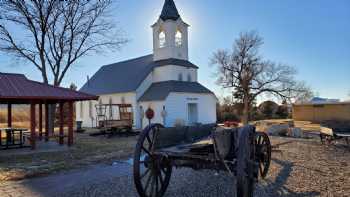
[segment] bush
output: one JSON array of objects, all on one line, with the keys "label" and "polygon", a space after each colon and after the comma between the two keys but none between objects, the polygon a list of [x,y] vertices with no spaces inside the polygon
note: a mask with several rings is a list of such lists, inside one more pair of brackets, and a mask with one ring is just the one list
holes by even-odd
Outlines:
[{"label": "bush", "polygon": [[286,106],[280,105],[282,106],[279,106],[276,112],[276,114],[277,118],[284,119],[289,117],[289,115],[288,108]]},{"label": "bush", "polygon": [[240,120],[240,119],[236,114],[228,112],[224,112],[222,115],[223,121],[234,121],[239,122]]}]

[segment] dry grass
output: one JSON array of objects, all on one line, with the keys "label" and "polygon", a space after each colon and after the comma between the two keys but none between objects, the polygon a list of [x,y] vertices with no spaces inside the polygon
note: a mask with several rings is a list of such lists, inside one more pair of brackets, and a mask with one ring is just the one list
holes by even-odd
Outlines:
[{"label": "dry grass", "polygon": [[[26,128],[29,127],[29,110],[28,106],[19,106],[12,108],[12,121],[13,127],[22,127]],[[7,127],[7,108],[3,107],[0,106],[0,127]]]},{"label": "dry grass", "polygon": [[131,156],[135,145],[137,137],[119,137],[107,138],[103,136],[95,137],[89,136],[87,132],[83,134],[76,134],[75,145],[66,151],[39,153],[20,155],[14,155],[0,156],[0,181],[13,180],[17,180],[37,176],[44,175],[64,170],[81,167],[93,164],[100,163],[111,162],[118,159],[127,158]]}]

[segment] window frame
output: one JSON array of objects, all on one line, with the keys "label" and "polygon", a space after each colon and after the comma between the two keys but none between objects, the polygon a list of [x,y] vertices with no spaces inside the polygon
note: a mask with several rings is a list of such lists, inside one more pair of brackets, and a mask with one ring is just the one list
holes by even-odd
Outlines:
[{"label": "window frame", "polygon": [[[178,28],[175,34],[175,46],[180,47],[183,45],[183,34]],[[177,36],[180,35],[180,37]]]},{"label": "window frame", "polygon": [[192,82],[192,78],[191,73],[188,73],[187,76],[187,80],[188,82]]},{"label": "window frame", "polygon": [[79,116],[82,120],[84,117],[84,105],[83,101],[80,101],[80,116]]},{"label": "window frame", "polygon": [[178,75],[178,81],[183,81],[183,75],[184,74],[180,73]]},{"label": "window frame", "polygon": [[[166,34],[164,30],[160,30],[160,32],[158,34],[158,42],[159,48],[164,48],[166,45]],[[161,38],[161,35],[165,35],[163,36]]]}]

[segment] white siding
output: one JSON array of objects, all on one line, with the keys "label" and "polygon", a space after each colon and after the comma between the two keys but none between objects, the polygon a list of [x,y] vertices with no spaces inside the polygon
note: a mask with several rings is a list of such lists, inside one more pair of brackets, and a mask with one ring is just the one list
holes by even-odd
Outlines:
[{"label": "white siding", "polygon": [[157,82],[173,80],[178,80],[179,73],[183,75],[183,81],[187,81],[187,75],[191,75],[192,82],[196,82],[197,80],[197,69],[193,68],[188,68],[180,66],[172,65],[168,65],[166,66],[156,67],[153,72],[154,72],[153,78],[153,82]]},{"label": "white siding", "polygon": [[[139,105],[143,107],[144,112],[145,111],[149,108],[153,109],[155,113],[155,115],[153,119],[152,118],[151,123],[157,123],[164,124],[163,119],[161,115],[162,109],[163,111],[164,101],[153,101],[151,102],[140,102]],[[143,128],[147,126],[149,123],[148,119],[144,115],[142,126]]]},{"label": "white siding", "polygon": [[188,121],[188,108],[187,110],[188,103],[197,103],[198,109],[198,122],[203,124],[214,123],[216,122],[216,103],[217,101],[215,96],[211,94],[204,94],[182,93],[170,93],[165,102],[166,109],[168,115],[166,119],[166,126],[174,126],[177,119],[182,119],[187,125]]},{"label": "white siding", "polygon": [[[216,103],[217,101],[215,96],[211,94],[178,93],[170,93],[166,100],[164,101],[141,102],[139,103],[136,102],[136,93],[125,93],[121,94],[101,95],[100,98],[103,104],[109,104],[109,99],[112,98],[112,102],[116,104],[121,103],[122,97],[125,99],[125,103],[132,104],[133,108],[134,118],[134,128],[141,128],[140,107],[141,105],[145,112],[150,106],[154,110],[155,114],[154,119],[150,122],[164,124],[168,127],[172,127],[178,119],[182,119],[188,125],[188,103],[196,103],[198,107],[198,122],[203,124],[214,123],[216,122]],[[77,102],[76,106],[77,108],[76,118],[83,121],[83,127],[91,127],[96,126],[96,112],[95,105],[99,103],[99,101],[84,101],[83,104],[83,114],[81,117],[80,110],[80,102]],[[89,117],[89,102],[92,102],[92,115],[93,119]],[[165,121],[161,115],[164,105],[167,113]],[[146,117],[144,117],[142,123],[143,128],[148,125],[148,121]],[[115,111],[112,117],[116,118],[119,114],[118,115]]]},{"label": "white siding", "polygon": [[152,84],[152,83],[164,81],[174,80],[178,80],[178,78],[179,74],[182,74],[183,81],[188,81],[188,76],[190,76],[192,82],[196,82],[197,80],[197,69],[193,68],[187,68],[180,66],[172,65],[168,65],[166,66],[156,67],[146,78],[140,85],[137,89],[136,92],[136,99],[139,99],[144,93]]},{"label": "white siding", "polygon": [[[180,19],[176,21],[170,20],[163,21],[159,19],[156,24],[153,25],[153,49],[154,59],[155,61],[163,59],[174,58],[188,60],[188,25],[183,22],[180,17]],[[182,32],[182,45],[180,46],[176,46],[175,41],[175,35],[178,29]],[[164,46],[160,48],[159,41],[159,34],[162,30],[165,34],[165,39],[166,41]]]}]

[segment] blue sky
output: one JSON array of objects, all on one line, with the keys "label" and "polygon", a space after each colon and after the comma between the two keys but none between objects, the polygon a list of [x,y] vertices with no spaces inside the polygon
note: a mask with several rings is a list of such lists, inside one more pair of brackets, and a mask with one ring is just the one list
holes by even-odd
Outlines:
[{"label": "blue sky", "polygon": [[[298,71],[297,79],[305,81],[320,97],[349,99],[350,87],[350,1],[346,0],[309,0],[305,1],[299,0],[222,0],[218,1],[208,0],[174,0],[183,20],[190,25],[189,50],[190,60],[200,67],[199,72],[199,81],[203,84],[216,92],[217,96],[222,96],[225,92],[215,85],[215,80],[213,76],[214,68],[209,65],[209,60],[213,52],[219,49],[230,49],[233,42],[238,36],[241,31],[257,30],[264,39],[265,43],[261,49],[262,55],[266,58],[274,61],[288,64],[295,67]],[[81,87],[86,80],[87,75],[91,76],[103,65],[152,53],[152,31],[150,27],[157,19],[163,6],[163,0],[123,0],[118,2],[114,17],[127,36],[131,40],[120,52],[92,55],[84,58],[73,68],[69,72],[62,85],[66,86],[73,82]],[[18,72],[26,74],[29,78],[41,81],[40,74],[31,66],[15,63],[5,55],[0,55],[0,72]]]}]

